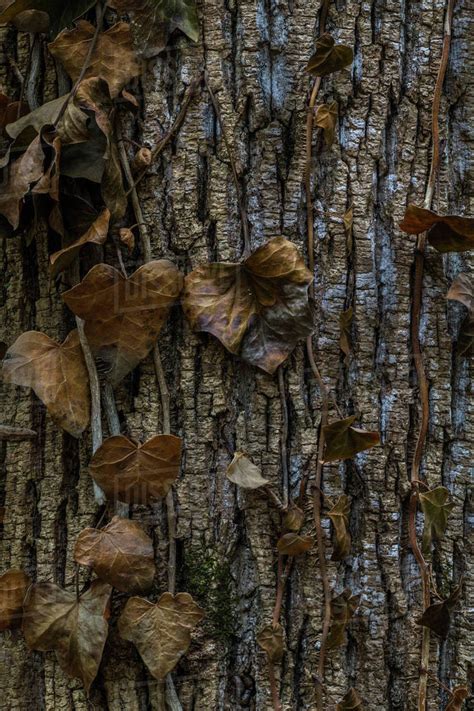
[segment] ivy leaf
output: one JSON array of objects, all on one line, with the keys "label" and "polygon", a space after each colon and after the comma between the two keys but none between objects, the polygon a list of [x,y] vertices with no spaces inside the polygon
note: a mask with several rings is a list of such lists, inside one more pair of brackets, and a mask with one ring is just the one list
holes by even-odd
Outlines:
[{"label": "ivy leaf", "polygon": [[[105,32],[100,34],[85,74],[85,78],[100,77],[106,81],[109,87],[112,98],[117,97],[130,80],[141,73],[141,66],[136,57],[133,48],[130,27],[127,23],[119,22]],[[74,82],[78,79],[88,54],[96,29],[92,24],[81,19],[73,30],[64,30],[49,46],[50,53],[62,63],[66,71]]]},{"label": "ivy leaf", "polygon": [[353,308],[351,307],[341,313],[339,318],[340,332],[340,347],[345,356],[345,362],[348,363],[352,352],[352,335],[351,333],[353,317]]},{"label": "ivy leaf", "polygon": [[353,63],[353,50],[348,46],[342,44],[336,45],[333,37],[329,34],[325,33],[316,41],[316,51],[312,56],[307,64],[306,71],[316,77],[323,77],[340,70]]},{"label": "ivy leaf", "polygon": [[312,548],[314,543],[311,536],[302,536],[295,532],[289,532],[280,537],[277,543],[277,549],[281,555],[295,556],[303,554]]},{"label": "ivy leaf", "polygon": [[288,531],[294,532],[298,533],[301,529],[303,525],[305,518],[305,514],[303,510],[299,508],[296,504],[292,503],[289,507],[285,514],[283,518],[283,527]]},{"label": "ivy leaf", "polygon": [[110,219],[110,213],[108,209],[105,209],[92,224],[82,237],[66,247],[51,255],[50,259],[51,271],[53,277],[65,270],[78,255],[82,247],[87,244],[93,244],[100,245],[104,244],[107,238]]},{"label": "ivy leaf", "polygon": [[129,599],[118,621],[118,629],[121,637],[133,643],[137,648],[144,662],[153,676],[158,679],[164,679],[175,667],[179,660],[188,651],[191,641],[191,632],[204,617],[204,611],[199,607],[188,593],[179,593],[175,596],[167,592],[161,596],[156,605],[144,599],[136,597]]},{"label": "ivy leaf", "polygon": [[100,581],[94,581],[88,591],[77,599],[75,593],[67,591],[52,583],[42,583],[32,586],[24,608],[23,629],[26,642],[30,649],[44,652],[55,651],[59,663],[64,672],[71,677],[80,678],[88,692],[98,672],[108,632],[108,613],[109,601],[112,590],[110,586]]},{"label": "ivy leaf", "polygon": [[265,651],[270,662],[276,664],[280,663],[284,654],[284,638],[282,626],[278,623],[274,624],[268,624],[259,631],[256,638],[257,643],[261,649]]},{"label": "ivy leaf", "polygon": [[182,276],[173,264],[166,260],[152,261],[141,267],[127,279],[117,270],[105,263],[94,266],[79,284],[63,294],[64,300],[73,313],[85,321],[85,332],[92,350],[109,368],[108,377],[113,383],[117,383],[143,360],[151,350],[168,316],[171,307],[178,297],[182,286]]},{"label": "ivy leaf", "polygon": [[334,101],[329,104],[322,104],[317,108],[315,116],[315,122],[316,126],[322,129],[326,145],[329,147],[333,144],[335,136],[335,128],[337,120],[338,110],[338,105],[336,101]]},{"label": "ivy leaf", "polygon": [[469,697],[469,689],[465,686],[459,686],[454,688],[451,692],[451,696],[449,701],[446,707],[445,706],[445,711],[461,711],[463,704],[464,700]]},{"label": "ivy leaf", "polygon": [[227,478],[233,483],[245,489],[256,489],[269,484],[269,481],[262,477],[260,469],[241,452],[236,452],[231,463],[228,467],[226,473]]},{"label": "ivy leaf", "polygon": [[147,592],[152,586],[155,573],[153,542],[138,524],[129,520],[115,516],[109,524],[102,529],[86,528],[79,535],[76,542],[74,553],[74,560],[81,565],[90,566],[97,576],[121,592],[132,593]]},{"label": "ivy leaf", "polygon": [[342,593],[333,598],[331,602],[331,625],[327,639],[327,650],[339,647],[345,643],[345,630],[359,604],[360,599],[360,595],[353,595],[349,589],[345,589]]},{"label": "ivy leaf", "polygon": [[50,24],[50,18],[48,14],[42,11],[34,10],[25,10],[17,15],[12,22],[12,23],[19,32],[26,32],[36,34],[45,34],[49,32]]},{"label": "ivy leaf", "polygon": [[183,309],[194,330],[211,333],[232,353],[272,374],[289,355],[300,340],[308,336],[313,331],[313,320],[308,298],[308,289],[312,277],[295,245],[281,237],[275,237],[259,248],[241,264],[229,263],[213,263],[199,267],[186,277],[183,298]]},{"label": "ivy leaf", "polygon": [[35,10],[45,12],[49,15],[51,24],[51,33],[55,35],[62,29],[67,26],[71,25],[73,21],[84,14],[95,4],[95,0],[69,0],[65,3],[64,0],[15,0],[7,5],[0,14],[0,24],[6,24],[9,22],[13,22],[19,13],[29,10]]},{"label": "ivy leaf", "polygon": [[470,353],[474,343],[474,295],[472,283],[466,274],[459,274],[453,282],[447,295],[448,300],[455,300],[464,305],[469,310],[461,325],[458,340],[458,344],[459,354],[462,356]]},{"label": "ivy leaf", "polygon": [[432,538],[442,538],[444,534],[449,516],[455,505],[450,499],[450,493],[445,487],[439,486],[429,491],[419,494],[420,505],[424,515],[424,526],[422,542],[422,547],[424,555],[429,555],[431,551]]},{"label": "ivy leaf", "polygon": [[324,460],[326,463],[351,458],[358,453],[372,448],[376,446],[380,443],[380,437],[378,432],[359,429],[352,426],[358,416],[352,416],[341,420],[339,420],[324,427],[325,443]]},{"label": "ivy leaf", "polygon": [[29,113],[29,108],[27,103],[23,102],[14,101],[4,94],[0,92],[0,135],[5,133],[5,127],[9,124],[17,120],[19,115],[21,117]]},{"label": "ivy leaf", "polygon": [[25,197],[29,194],[30,190],[40,179],[44,174],[44,168],[45,156],[40,136],[37,136],[28,147],[24,154],[10,165],[8,178],[0,196],[0,214],[6,218],[15,231],[19,228],[21,211]]},{"label": "ivy leaf", "polygon": [[44,404],[56,424],[78,439],[89,424],[90,410],[90,395],[88,374],[77,330],[73,330],[61,345],[42,332],[33,331],[23,333],[8,350],[3,363],[3,374],[6,382],[32,388],[38,397]]},{"label": "ivy leaf", "polygon": [[333,548],[332,560],[339,561],[347,557],[350,551],[351,543],[351,537],[349,531],[350,500],[346,495],[342,495],[328,514],[333,524],[335,537]]},{"label": "ivy leaf", "polygon": [[461,594],[462,586],[458,585],[454,589],[448,598],[442,601],[431,604],[417,621],[417,624],[427,627],[433,631],[439,636],[444,639],[448,636],[451,620],[451,614],[460,598]]},{"label": "ivy leaf", "polygon": [[401,230],[410,234],[418,234],[428,231],[427,237],[430,244],[441,253],[452,252],[462,252],[474,249],[474,218],[469,218],[452,215],[444,216],[432,211],[409,204],[406,210],[404,218],[400,225]]},{"label": "ivy leaf", "polygon": [[170,36],[175,29],[180,30],[196,43],[199,37],[199,22],[196,4],[196,0],[111,0],[111,5],[121,13],[128,13],[132,19],[132,29],[137,49],[141,56],[148,59],[163,51],[166,47]]},{"label": "ivy leaf", "polygon": [[11,569],[0,575],[0,632],[20,625],[23,614],[23,603],[30,584],[30,579],[23,571],[16,569]]},{"label": "ivy leaf", "polygon": [[360,696],[356,690],[352,686],[336,706],[336,711],[351,711],[355,709],[362,711],[362,700]]},{"label": "ivy leaf", "polygon": [[133,504],[149,504],[154,500],[166,496],[178,475],[180,466],[182,442],[180,438],[170,435],[156,435],[143,444],[137,443],[122,435],[107,438],[95,453],[90,464],[91,474],[94,480],[110,500],[117,500]]}]

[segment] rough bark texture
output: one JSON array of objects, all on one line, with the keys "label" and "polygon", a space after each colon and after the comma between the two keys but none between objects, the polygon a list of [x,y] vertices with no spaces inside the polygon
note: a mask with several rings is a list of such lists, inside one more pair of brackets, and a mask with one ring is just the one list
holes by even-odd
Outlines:
[{"label": "rough bark texture", "polygon": [[[349,462],[324,468],[324,493],[333,498],[344,491],[352,497],[352,554],[344,563],[328,563],[331,586],[339,592],[346,585],[363,598],[344,647],[329,654],[327,666],[327,709],[354,684],[368,709],[416,710],[420,630],[414,623],[422,605],[419,574],[407,541],[409,473],[419,413],[409,334],[414,240],[397,229],[408,200],[421,205],[429,170],[431,102],[442,44],[444,0],[346,0],[330,6],[328,29],[356,52],[353,69],[324,80],[320,99],[339,101],[338,140],[329,151],[315,131],[313,164],[316,243],[316,360],[345,413],[361,413],[362,426],[382,432],[383,446]],[[257,372],[226,353],[215,339],[193,335],[177,308],[159,342],[171,395],[171,430],[185,439],[185,457],[175,496],[178,520],[178,589],[196,594],[209,616],[173,677],[184,709],[271,709],[265,658],[254,643],[257,629],[270,620],[275,593],[277,514],[265,496],[237,491],[223,475],[235,449],[246,451],[278,489],[281,485],[280,440],[282,418],[277,379]],[[149,63],[143,79],[143,112],[132,137],[153,147],[179,110],[185,87],[204,68],[221,105],[224,122],[233,145],[254,247],[281,233],[305,249],[304,171],[306,106],[310,80],[303,70],[316,42],[318,0],[201,0],[202,37],[198,45],[179,38],[168,53]],[[80,443],[56,428],[37,399],[25,389],[4,386],[1,393],[2,422],[39,431],[37,442],[1,443],[0,503],[4,512],[0,536],[0,569],[23,566],[34,578],[72,585],[72,548],[79,531],[98,518],[87,466],[92,446],[88,434]],[[204,90],[193,102],[182,130],[139,187],[154,257],[169,256],[186,271],[208,260],[236,260],[242,247],[239,213],[228,157],[208,94]],[[430,485],[445,484],[457,502],[444,540],[436,547],[435,580],[442,593],[467,570],[467,487],[473,430],[467,361],[458,359],[453,345],[461,322],[460,310],[444,300],[452,277],[468,268],[468,256],[441,256],[430,248],[427,252],[421,335],[430,385],[430,431],[422,470]],[[474,211],[474,1],[457,1],[450,63],[442,104],[443,157],[434,208],[468,215]],[[2,244],[1,339],[9,344],[24,330],[35,328],[62,339],[74,324],[48,274],[48,234],[37,226],[35,240],[13,239]],[[284,709],[315,709],[315,674],[322,623],[322,590],[315,551],[296,561],[284,600],[282,620],[289,648],[279,672]],[[66,680],[53,655],[29,654],[19,633],[2,635],[0,677],[2,707],[12,709],[87,709],[89,704],[78,682]],[[90,698],[93,709],[161,709],[161,694],[130,645],[119,638],[113,621],[103,664]],[[301,345],[283,368],[290,419],[288,446],[291,490],[296,495],[305,462],[315,457],[321,400]],[[145,439],[162,429],[160,399],[151,357],[115,392],[123,430]],[[463,602],[445,644],[432,640],[431,668],[447,684],[465,683],[473,647],[465,613],[472,580],[465,579]],[[167,532],[165,509],[158,506],[132,511],[154,536],[158,574],[154,594],[166,590]],[[58,83],[51,59],[36,50],[28,97],[55,98]],[[347,368],[339,348],[339,313],[350,305],[354,307],[353,356]],[[4,52],[26,69],[28,36],[1,29]],[[347,239],[340,219],[351,202],[354,206],[353,240]],[[429,709],[442,709],[447,696],[431,685]],[[2,83],[19,89],[7,60],[0,66]],[[105,260],[115,264],[114,249],[105,249]],[[130,271],[141,257],[126,262]]]}]

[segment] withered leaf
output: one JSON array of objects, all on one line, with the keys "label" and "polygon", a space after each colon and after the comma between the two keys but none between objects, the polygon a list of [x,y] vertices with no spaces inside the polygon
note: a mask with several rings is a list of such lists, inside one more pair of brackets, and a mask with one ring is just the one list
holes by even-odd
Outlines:
[{"label": "withered leaf", "polygon": [[39,651],[55,651],[59,663],[64,672],[70,676],[80,678],[88,692],[97,674],[108,632],[108,607],[112,588],[107,584],[100,581],[94,581],[89,589],[78,600],[75,593],[67,591],[52,583],[42,583],[32,586],[24,608],[23,629],[26,642],[29,648]]},{"label": "withered leaf", "polygon": [[304,511],[295,504],[293,502],[289,507],[285,514],[283,518],[283,526],[286,530],[294,532],[299,532],[303,525],[305,517]]},{"label": "withered leaf", "polygon": [[[84,78],[99,77],[105,80],[109,87],[112,98],[117,97],[128,82],[141,73],[141,66],[135,55],[133,48],[130,27],[127,23],[119,22],[105,32],[100,34]],[[50,53],[60,61],[73,81],[78,80],[96,30],[92,24],[81,19],[73,30],[64,30],[49,46]]]},{"label": "withered leaf", "polygon": [[[22,145],[29,144],[43,128],[55,124],[64,105],[69,95],[64,95],[59,98],[46,103],[33,111],[26,114],[17,120],[7,125],[6,130],[9,136]],[[89,137],[88,126],[89,118],[73,101],[69,101],[65,113],[58,123],[56,129],[63,145],[85,142]]]},{"label": "withered leaf", "polygon": [[21,624],[23,613],[23,603],[30,584],[30,579],[23,571],[16,569],[11,569],[0,575],[0,631],[16,627]]},{"label": "withered leaf", "polygon": [[156,435],[143,444],[138,444],[122,435],[107,438],[95,453],[90,464],[91,476],[109,499],[122,501],[132,504],[147,504],[166,495],[177,478],[180,469],[182,441],[177,437],[170,435]]},{"label": "withered leaf", "polygon": [[11,123],[16,121],[18,118],[23,116],[29,112],[29,108],[27,103],[23,102],[14,101],[4,94],[0,92],[0,134],[3,134],[6,126]]},{"label": "withered leaf", "polygon": [[445,487],[440,486],[428,491],[419,494],[420,505],[424,515],[424,526],[422,542],[423,553],[429,557],[431,550],[432,538],[442,538],[446,529],[448,517],[455,505],[450,499],[450,493]]},{"label": "withered leaf", "polygon": [[351,307],[341,313],[339,318],[340,332],[340,347],[345,356],[346,364],[348,361],[352,351],[352,336],[351,332],[353,317],[353,308]]},{"label": "withered leaf", "polygon": [[120,241],[123,245],[127,247],[128,251],[131,253],[135,246],[135,237],[131,228],[121,228],[119,231],[119,237]]},{"label": "withered leaf", "polygon": [[337,561],[342,560],[349,555],[351,544],[351,538],[349,528],[350,500],[346,495],[342,495],[332,509],[328,513],[334,528],[334,538],[332,560]]},{"label": "withered leaf", "polygon": [[338,110],[338,105],[336,101],[334,101],[329,104],[322,104],[317,108],[315,116],[315,125],[323,130],[324,138],[326,145],[329,146],[333,145],[335,134],[335,128],[337,120]]},{"label": "withered leaf", "polygon": [[428,627],[444,640],[448,636],[451,620],[451,614],[461,596],[462,586],[457,585],[447,599],[431,604],[424,612],[417,622],[419,625]]},{"label": "withered leaf", "polygon": [[331,624],[326,645],[328,649],[333,649],[344,644],[345,640],[345,630],[359,604],[360,599],[360,595],[353,595],[349,589],[345,589],[344,591],[331,600]]},{"label": "withered leaf", "polygon": [[284,654],[284,638],[282,626],[278,623],[274,624],[268,624],[259,631],[256,638],[257,643],[261,649],[265,651],[270,662],[276,664],[280,663]]},{"label": "withered leaf", "polygon": [[78,332],[74,329],[61,345],[43,333],[34,331],[23,333],[8,350],[3,363],[3,374],[6,382],[32,388],[45,405],[53,420],[61,427],[75,437],[79,437],[89,424],[90,410],[90,396],[88,372],[85,363]]},{"label": "withered leaf", "polygon": [[322,77],[338,71],[353,63],[353,50],[348,46],[342,44],[336,45],[333,37],[330,34],[326,33],[320,36],[316,43],[316,51],[310,59],[305,70],[316,77]]},{"label": "withered leaf", "polygon": [[380,437],[378,432],[359,429],[352,426],[358,416],[352,416],[341,420],[337,421],[324,427],[325,441],[324,462],[331,462],[350,458],[358,453],[372,448],[376,446],[380,443]]},{"label": "withered leaf", "polygon": [[474,308],[474,291],[473,286],[467,274],[459,273],[452,283],[447,295],[447,299],[457,301],[465,306],[468,310],[472,312]]},{"label": "withered leaf", "polygon": [[453,689],[451,693],[451,697],[446,707],[445,706],[445,711],[461,711],[463,704],[464,700],[469,697],[469,689],[465,686],[458,686]]},{"label": "withered leaf", "polygon": [[102,529],[86,528],[79,535],[75,544],[74,559],[79,564],[91,567],[98,577],[122,592],[133,593],[147,592],[152,586],[155,573],[153,542],[138,524],[133,521],[115,516],[109,524]]},{"label": "withered leaf", "polygon": [[118,382],[142,361],[151,350],[167,318],[170,308],[179,296],[182,286],[182,275],[172,263],[166,260],[148,262],[127,279],[117,270],[105,263],[94,266],[79,284],[63,294],[64,300],[73,313],[85,321],[85,332],[94,354],[109,366],[108,378],[114,383]]},{"label": "withered leaf", "polygon": [[241,264],[229,263],[216,263],[200,266],[186,277],[183,299],[183,309],[194,330],[211,333],[232,353],[272,374],[293,350],[299,340],[308,336],[313,331],[313,319],[308,298],[308,289],[312,277],[295,245],[281,237],[275,237],[259,248]]},{"label": "withered leaf", "polygon": [[362,711],[362,700],[360,696],[356,690],[352,686],[336,706],[336,711],[350,711],[354,709],[359,709],[359,711]]},{"label": "withered leaf", "polygon": [[196,42],[199,37],[199,23],[196,5],[196,0],[111,0],[110,4],[122,13],[128,13],[132,19],[132,29],[138,54],[146,58],[151,58],[165,49],[171,34],[175,29],[179,29],[191,39]]},{"label": "withered leaf", "polygon": [[295,556],[303,554],[312,548],[314,543],[311,536],[302,536],[295,532],[289,532],[280,537],[277,543],[277,549],[281,555]]},{"label": "withered leaf", "polygon": [[12,23],[18,31],[21,31],[31,33],[46,33],[49,31],[50,23],[50,19],[48,14],[39,10],[25,10],[17,15],[12,21]]},{"label": "withered leaf", "polygon": [[152,163],[153,157],[152,151],[148,148],[142,146],[137,152],[134,157],[132,165],[132,172],[136,174],[136,173],[140,173]]},{"label": "withered leaf", "polygon": [[236,452],[231,463],[228,467],[226,473],[227,478],[233,483],[245,489],[256,489],[260,487],[268,485],[270,482],[262,477],[260,469],[249,459],[241,452]]},{"label": "withered leaf", "polygon": [[410,234],[419,234],[428,230],[427,238],[430,244],[440,252],[462,252],[474,249],[474,218],[461,217],[456,215],[450,215],[444,216],[432,211],[410,204],[406,210],[404,218],[400,225],[401,230]]},{"label": "withered leaf", "polygon": [[108,209],[104,209],[82,237],[67,246],[59,251],[51,255],[50,259],[52,276],[55,276],[62,271],[67,268],[79,253],[82,247],[87,244],[94,244],[99,245],[104,244],[107,238],[110,219],[110,213]]},{"label": "withered leaf", "polygon": [[9,22],[13,22],[19,13],[33,10],[45,12],[49,15],[51,26],[51,33],[55,34],[65,27],[71,24],[76,19],[82,15],[95,4],[95,0],[69,0],[66,2],[63,0],[14,0],[11,2],[4,2],[2,8],[0,8],[0,24],[5,24]]},{"label": "withered leaf", "polygon": [[119,634],[123,638],[135,644],[144,662],[153,676],[158,679],[163,679],[174,669],[180,658],[188,651],[191,641],[191,632],[204,617],[204,611],[199,607],[188,593],[179,593],[175,596],[168,592],[161,596],[156,604],[135,596],[128,601],[118,621]]},{"label": "withered leaf", "polygon": [[36,184],[44,174],[44,167],[45,157],[40,136],[37,136],[28,147],[23,155],[11,164],[9,170],[9,176],[0,196],[0,214],[5,216],[8,221],[15,230],[19,227],[21,211],[24,199],[30,191],[30,188]]}]

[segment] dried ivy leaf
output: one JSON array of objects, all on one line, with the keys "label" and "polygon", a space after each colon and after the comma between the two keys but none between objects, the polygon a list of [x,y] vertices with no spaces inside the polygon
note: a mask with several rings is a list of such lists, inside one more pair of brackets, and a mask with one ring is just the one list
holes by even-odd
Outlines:
[{"label": "dried ivy leaf", "polygon": [[119,619],[118,624],[119,633],[121,637],[133,643],[137,648],[144,662],[153,676],[158,679],[164,679],[175,667],[179,660],[188,651],[191,641],[191,632],[204,617],[204,611],[199,607],[188,593],[179,593],[175,596],[168,592],[161,596],[155,605],[144,599],[136,597],[129,599]]},{"label": "dried ivy leaf", "polygon": [[469,218],[452,215],[444,216],[432,211],[409,204],[406,210],[404,218],[400,225],[401,230],[410,234],[419,234],[428,230],[427,238],[430,244],[440,252],[462,252],[474,249],[474,218]]},{"label": "dried ivy leaf", "polygon": [[339,561],[347,557],[350,551],[351,543],[351,538],[349,528],[350,500],[346,495],[342,495],[328,514],[332,522],[334,529],[334,538],[332,560]]},{"label": "dried ivy leaf", "polygon": [[352,426],[358,416],[352,416],[341,420],[339,420],[324,427],[325,441],[324,462],[331,462],[351,458],[358,453],[372,448],[376,446],[380,443],[380,437],[378,432],[359,429]]},{"label": "dried ivy leaf", "polygon": [[182,442],[180,438],[170,435],[156,435],[143,444],[137,443],[122,435],[107,438],[95,453],[90,464],[91,476],[109,499],[122,501],[132,504],[149,504],[154,500],[166,496],[178,475],[180,466]]},{"label": "dried ivy leaf", "polygon": [[473,286],[467,274],[459,273],[452,283],[446,298],[449,300],[453,300],[457,301],[466,307],[471,313],[474,308],[474,291]]},{"label": "dried ivy leaf", "polygon": [[275,237],[259,248],[241,264],[227,263],[213,263],[199,267],[186,277],[183,298],[183,309],[194,330],[211,333],[232,353],[272,374],[293,350],[299,340],[308,336],[313,331],[313,320],[308,298],[308,289],[312,277],[295,245],[281,237]]},{"label": "dried ivy leaf", "polygon": [[109,366],[108,378],[114,383],[118,382],[142,361],[151,350],[168,316],[169,310],[178,297],[182,287],[182,276],[173,264],[166,260],[148,262],[127,279],[117,270],[107,264],[99,264],[91,269],[81,283],[63,294],[64,300],[73,313],[85,321],[85,332],[94,354]]},{"label": "dried ivy leaf", "polygon": [[262,628],[258,633],[256,639],[257,643],[261,649],[265,651],[270,662],[276,664],[280,663],[284,654],[284,638],[282,626],[278,623],[274,624],[269,624]]},{"label": "dried ivy leaf", "polygon": [[328,650],[333,649],[345,643],[345,630],[359,604],[360,599],[360,595],[352,595],[351,589],[346,589],[341,593],[331,600],[331,625],[327,639],[326,645]]},{"label": "dried ivy leaf", "polygon": [[5,127],[9,124],[16,121],[19,117],[23,117],[24,115],[29,113],[29,105],[25,102],[14,101],[4,94],[0,92],[0,134],[5,134]]},{"label": "dried ivy leaf", "polygon": [[439,636],[444,639],[448,636],[451,619],[451,614],[455,607],[461,596],[462,586],[458,585],[454,589],[448,598],[442,601],[431,604],[424,612],[417,622],[417,624],[427,627],[433,631]]},{"label": "dried ivy leaf", "polygon": [[[100,77],[106,81],[109,87],[112,98],[117,97],[130,80],[141,73],[141,66],[136,57],[133,48],[130,27],[127,23],[119,22],[105,32],[100,34],[84,78]],[[65,69],[74,82],[78,79],[88,54],[95,32],[95,26],[81,19],[73,30],[64,30],[49,46],[50,53],[62,63]]]},{"label": "dried ivy leaf", "polygon": [[277,549],[281,555],[295,556],[303,554],[312,548],[314,543],[311,536],[302,536],[294,532],[289,532],[280,537],[277,543]]},{"label": "dried ivy leaf", "polygon": [[422,549],[424,554],[429,556],[431,549],[432,538],[442,538],[444,534],[449,516],[455,505],[450,499],[450,493],[445,487],[440,486],[428,491],[419,494],[420,505],[424,515],[424,526],[422,542]]},{"label": "dried ivy leaf", "polygon": [[336,101],[334,101],[329,104],[322,104],[317,108],[315,116],[315,125],[323,130],[324,138],[326,144],[329,148],[333,144],[335,135],[335,129],[338,113],[338,105]]},{"label": "dried ivy leaf", "polygon": [[42,11],[36,10],[25,10],[17,15],[12,21],[12,23],[18,31],[32,33],[48,33],[50,26],[50,19],[48,14]]},{"label": "dried ivy leaf", "polygon": [[[48,127],[56,123],[58,117],[69,95],[63,95],[57,99],[50,101],[31,112],[26,114],[6,127],[6,131],[10,137],[21,145],[28,144],[40,133],[44,127]],[[69,101],[65,112],[58,124],[56,129],[62,145],[66,145],[85,142],[90,137],[88,128],[89,118],[73,101]]]},{"label": "dried ivy leaf", "polygon": [[23,571],[16,569],[11,569],[0,575],[0,631],[16,627],[21,624],[23,613],[23,603],[30,584],[30,579]]},{"label": "dried ivy leaf", "polygon": [[445,706],[445,711],[461,711],[463,704],[464,700],[469,697],[469,689],[465,686],[459,686],[454,688],[451,692],[451,697],[446,707]]},{"label": "dried ivy leaf", "polygon": [[135,246],[135,237],[131,228],[121,228],[119,231],[119,238],[121,243],[126,247],[130,254],[134,250]]},{"label": "dried ivy leaf", "polygon": [[78,439],[89,424],[90,408],[90,395],[88,374],[77,330],[73,330],[61,345],[45,334],[37,331],[30,331],[22,334],[8,350],[3,363],[3,373],[5,381],[13,384],[32,388],[39,399],[43,401],[54,422]]},{"label": "dried ivy leaf", "polygon": [[88,692],[98,672],[108,632],[108,608],[112,587],[100,581],[94,581],[89,589],[77,600],[75,593],[67,591],[52,583],[42,583],[32,586],[24,609],[23,630],[28,648],[43,652],[55,651],[59,663],[64,672],[70,676],[80,678]]},{"label": "dried ivy leaf", "polygon": [[175,29],[180,30],[196,43],[199,37],[199,22],[196,4],[196,0],[111,0],[111,5],[121,13],[128,13],[132,19],[132,29],[137,50],[142,57],[149,59],[162,51],[166,48],[170,36]]},{"label": "dried ivy leaf", "polygon": [[352,351],[352,336],[351,332],[353,319],[353,308],[351,307],[341,313],[339,318],[340,332],[340,347],[345,356],[346,363],[349,362]]},{"label": "dried ivy leaf", "polygon": [[283,518],[283,527],[289,531],[298,533],[301,529],[303,525],[305,518],[305,512],[294,503],[290,505]]},{"label": "dried ivy leaf", "polygon": [[44,167],[45,157],[40,136],[36,136],[23,155],[11,164],[9,171],[9,176],[0,196],[0,214],[4,216],[15,230],[19,227],[21,211],[24,199],[29,192],[31,187],[38,182],[44,173]]},{"label": "dried ivy leaf", "polygon": [[51,270],[52,275],[55,276],[68,267],[71,262],[77,257],[82,247],[87,244],[93,244],[100,245],[104,244],[107,238],[110,219],[110,213],[108,209],[104,209],[82,237],[61,250],[52,254],[50,258]]},{"label": "dried ivy leaf", "polygon": [[231,463],[228,467],[226,473],[227,478],[233,483],[245,489],[256,489],[260,487],[268,485],[270,482],[262,477],[260,469],[241,452],[236,452]]},{"label": "dried ivy leaf", "polygon": [[336,711],[352,711],[353,709],[357,709],[360,711],[363,709],[361,697],[355,689],[352,686],[336,706]]},{"label": "dried ivy leaf", "polygon": [[73,21],[85,13],[95,4],[95,0],[69,0],[65,3],[64,0],[15,0],[0,7],[0,24],[6,24],[14,21],[18,14],[27,11],[35,10],[44,12],[48,14],[51,22],[51,34],[55,34],[65,27],[71,25]]},{"label": "dried ivy leaf", "polygon": [[353,63],[353,51],[351,47],[342,44],[336,45],[333,37],[330,34],[326,33],[320,36],[316,43],[316,51],[310,59],[305,70],[316,77],[323,77],[340,70]]},{"label": "dried ivy leaf", "polygon": [[74,560],[82,565],[91,567],[98,577],[120,591],[133,594],[147,592],[152,586],[155,573],[153,542],[138,524],[133,521],[115,516],[109,524],[102,529],[86,528],[79,535],[76,542],[74,553]]}]

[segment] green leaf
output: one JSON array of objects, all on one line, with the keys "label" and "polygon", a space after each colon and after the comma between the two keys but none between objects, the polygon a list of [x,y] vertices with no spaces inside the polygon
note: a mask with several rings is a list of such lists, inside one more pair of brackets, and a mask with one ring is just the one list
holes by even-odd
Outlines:
[{"label": "green leaf", "polygon": [[73,21],[84,14],[92,7],[96,4],[96,0],[69,0],[66,2],[63,0],[14,0],[0,13],[0,25],[12,22],[19,13],[29,10],[37,10],[45,12],[49,15],[51,24],[50,31],[54,36],[64,28],[71,25]]},{"label": "green leaf", "polygon": [[378,432],[359,429],[351,426],[357,418],[355,415],[341,420],[337,421],[328,425],[323,428],[326,443],[324,455],[324,462],[331,462],[351,458],[356,454],[376,446],[380,443],[380,437]]},{"label": "green leaf", "polygon": [[432,538],[441,538],[444,534],[447,524],[448,518],[455,504],[449,500],[450,496],[449,492],[444,486],[440,486],[419,495],[420,505],[425,517],[422,544],[423,553],[429,556],[431,549]]}]

